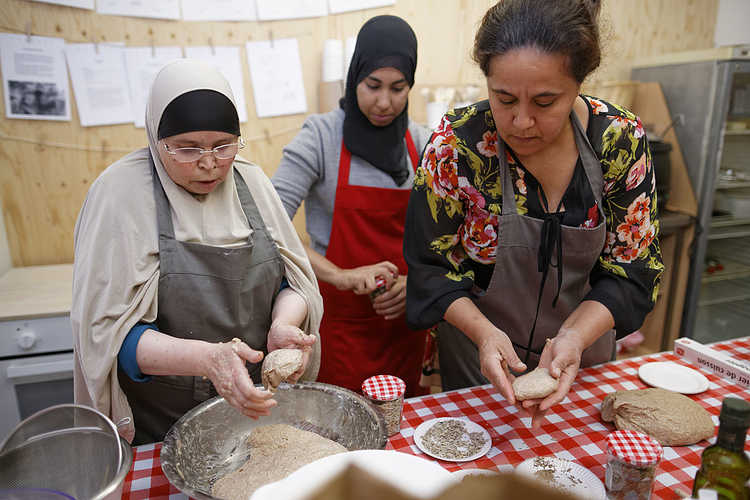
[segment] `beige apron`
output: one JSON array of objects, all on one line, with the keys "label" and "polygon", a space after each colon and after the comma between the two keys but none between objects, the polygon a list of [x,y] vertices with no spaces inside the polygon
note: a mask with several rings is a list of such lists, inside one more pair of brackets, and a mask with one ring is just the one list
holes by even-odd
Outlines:
[{"label": "beige apron", "polygon": [[[175,240],[168,200],[154,168],[153,175],[159,234],[159,277],[157,329],[175,337],[225,343],[235,337],[242,339],[253,349],[267,352],[267,333],[270,327],[272,307],[284,274],[284,265],[278,249],[264,223],[242,176],[233,168],[238,196],[252,231],[247,243],[241,246],[226,248]],[[134,445],[161,441],[171,425],[191,408],[217,394],[211,382],[201,377],[177,376],[153,376],[149,382],[134,382],[120,369],[118,378],[133,412],[136,431]],[[248,364],[249,373],[256,383],[260,383],[260,364]]]},{"label": "beige apron", "polygon": [[[581,161],[596,201],[599,212],[599,225],[594,228],[562,226],[554,214],[546,214],[544,220],[518,214],[514,196],[513,183],[506,157],[504,142],[499,141],[500,179],[502,186],[502,209],[498,224],[498,243],[494,271],[486,292],[475,287],[472,298],[479,309],[491,322],[507,334],[521,360],[525,360],[529,371],[537,366],[546,339],[555,337],[561,325],[581,302],[590,289],[589,276],[603,249],[606,235],[606,220],[602,211],[603,176],[600,164],[587,138],[575,113],[571,113],[575,139]],[[489,383],[482,374],[476,345],[464,334],[445,320],[437,326],[440,367],[443,391]],[[581,367],[613,360],[615,349],[615,331],[608,331],[583,353]],[[557,272],[549,272],[551,267]]]}]

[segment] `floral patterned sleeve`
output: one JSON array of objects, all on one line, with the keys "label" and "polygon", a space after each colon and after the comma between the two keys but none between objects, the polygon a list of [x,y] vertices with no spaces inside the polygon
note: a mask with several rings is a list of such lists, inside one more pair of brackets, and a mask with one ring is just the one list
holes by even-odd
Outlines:
[{"label": "floral patterned sleeve", "polygon": [[646,136],[639,118],[623,108],[586,96],[592,110],[591,119],[588,129],[589,138],[602,163],[604,182],[603,211],[606,218],[607,237],[604,249],[590,277],[592,288],[586,299],[599,301],[613,313],[618,338],[639,328],[656,301],[660,279],[664,268],[658,241],[659,226],[654,173]]},{"label": "floral patterned sleeve", "polygon": [[[406,321],[414,328],[427,328],[440,321],[449,305],[461,296],[469,296],[478,274],[486,276],[488,266],[494,267],[498,207],[488,207],[483,194],[476,188],[475,184],[499,197],[500,189],[497,179],[496,134],[485,137],[477,144],[468,144],[454,133],[455,128],[463,126],[472,117],[482,119],[476,107],[472,106],[457,113],[449,112],[435,131],[423,151],[421,165],[417,172],[408,208],[404,241],[404,253],[408,268]],[[484,150],[485,154],[477,152],[477,147]]]}]

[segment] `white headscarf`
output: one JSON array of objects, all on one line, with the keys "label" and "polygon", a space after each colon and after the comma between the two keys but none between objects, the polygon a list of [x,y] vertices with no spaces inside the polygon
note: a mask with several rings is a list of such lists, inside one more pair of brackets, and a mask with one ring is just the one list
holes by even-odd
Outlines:
[{"label": "white headscarf", "polygon": [[[75,401],[97,408],[117,423],[124,417],[130,417],[132,422],[119,428],[121,435],[131,442],[134,435],[131,410],[117,380],[117,357],[121,344],[131,328],[139,322],[156,321],[159,268],[158,232],[150,158],[153,162],[169,202],[176,239],[223,247],[244,244],[251,231],[238,197],[232,172],[208,195],[194,196],[170,179],[159,158],[157,131],[162,114],[169,103],[178,96],[194,90],[207,89],[222,93],[234,103],[234,98],[227,82],[216,68],[200,61],[180,59],[165,66],[154,79],[146,111],[146,125],[149,147],[134,152],[112,164],[92,184],[77,220],[74,239],[75,253],[71,318],[75,343]],[[322,313],[322,303],[315,276],[297,234],[269,180],[259,167],[237,157],[233,165],[244,179],[264,221],[278,247],[285,265],[285,275],[293,289],[306,299],[309,314],[302,326],[306,333],[317,335]],[[315,380],[320,360],[320,342],[316,342],[309,366],[302,379]]]}]

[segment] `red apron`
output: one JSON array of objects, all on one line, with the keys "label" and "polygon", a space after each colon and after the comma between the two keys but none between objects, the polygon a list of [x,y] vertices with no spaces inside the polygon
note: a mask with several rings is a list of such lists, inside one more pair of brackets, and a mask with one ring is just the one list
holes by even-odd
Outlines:
[{"label": "red apron", "polygon": [[[390,321],[376,314],[368,295],[357,295],[350,291],[338,290],[335,286],[319,281],[324,307],[324,314],[320,328],[322,358],[318,381],[344,387],[357,393],[361,393],[361,384],[368,377],[379,374],[395,375],[406,382],[406,397],[422,394],[427,390],[418,386],[425,345],[426,331],[412,331],[407,326],[403,315]],[[338,266],[345,269],[374,264],[386,260],[396,265],[400,274],[407,274],[407,269],[403,255],[403,242],[404,226],[410,190],[349,185],[351,154],[342,142],[338,179],[330,239],[325,257]],[[412,166],[416,170],[418,156],[408,129],[405,137]]]}]

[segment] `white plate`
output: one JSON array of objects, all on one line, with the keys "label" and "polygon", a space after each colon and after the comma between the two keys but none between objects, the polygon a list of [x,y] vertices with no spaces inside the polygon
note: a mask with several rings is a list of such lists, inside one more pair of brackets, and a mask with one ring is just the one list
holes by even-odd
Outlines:
[{"label": "white plate", "polygon": [[652,362],[640,366],[638,372],[639,377],[646,383],[654,387],[660,388],[684,394],[695,394],[700,393],[708,389],[709,383],[707,378],[702,374],[696,370],[677,363],[666,361],[668,362]]},{"label": "white plate", "polygon": [[[441,460],[456,462],[462,462],[474,460],[483,456],[490,450],[492,442],[488,432],[481,426],[465,418],[441,417],[440,418],[432,419],[424,422],[417,427],[414,432],[414,437],[415,443],[420,450],[428,455]],[[471,433],[481,432],[484,440],[484,445],[478,452],[468,457],[459,459],[446,457],[432,451],[427,448],[423,441],[424,434],[436,423],[446,421],[459,421],[464,423],[467,431]]]},{"label": "white plate", "polygon": [[558,458],[553,456],[529,458],[517,466],[516,472],[547,483],[551,487],[567,492],[588,500],[604,500],[606,496],[605,488],[601,480],[594,475],[591,471],[575,462]]},{"label": "white plate", "polygon": [[328,456],[306,465],[279,481],[265,485],[255,491],[249,500],[300,500],[307,497],[315,490],[323,485],[353,463],[371,474],[410,495],[419,498],[434,498],[448,486],[456,482],[451,473],[435,462],[418,456],[391,450],[358,450]]}]

